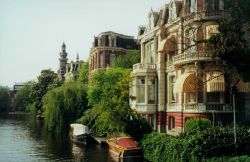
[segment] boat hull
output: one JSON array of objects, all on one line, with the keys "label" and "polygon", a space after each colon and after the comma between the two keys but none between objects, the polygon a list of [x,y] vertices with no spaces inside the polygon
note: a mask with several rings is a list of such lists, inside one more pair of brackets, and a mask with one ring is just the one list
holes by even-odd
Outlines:
[{"label": "boat hull", "polygon": [[71,138],[72,141],[79,144],[83,144],[86,145],[89,137],[87,136],[89,135],[83,134],[82,135],[78,135],[76,136],[72,135]]}]

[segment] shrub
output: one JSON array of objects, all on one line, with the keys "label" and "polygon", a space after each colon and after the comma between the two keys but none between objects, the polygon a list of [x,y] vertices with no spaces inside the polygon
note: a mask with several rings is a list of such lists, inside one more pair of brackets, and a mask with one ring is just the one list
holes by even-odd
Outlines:
[{"label": "shrub", "polygon": [[191,118],[193,119],[188,119],[185,123],[184,129],[187,134],[192,134],[197,132],[198,131],[203,131],[203,130],[211,127],[211,121],[209,119],[203,118]]}]

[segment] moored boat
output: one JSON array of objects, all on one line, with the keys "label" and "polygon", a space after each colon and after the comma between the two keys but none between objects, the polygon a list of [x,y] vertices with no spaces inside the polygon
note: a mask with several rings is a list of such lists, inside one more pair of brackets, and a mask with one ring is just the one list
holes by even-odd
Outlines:
[{"label": "moored boat", "polygon": [[133,138],[129,137],[121,137],[117,138],[111,138],[107,140],[107,143],[109,147],[109,151],[112,155],[117,157],[120,158],[142,158],[143,156],[142,150],[140,148],[137,143]]},{"label": "moored boat", "polygon": [[72,141],[78,143],[83,144],[87,144],[89,134],[89,130],[88,126],[82,125],[83,124],[73,123],[75,124],[70,124],[70,136]]}]

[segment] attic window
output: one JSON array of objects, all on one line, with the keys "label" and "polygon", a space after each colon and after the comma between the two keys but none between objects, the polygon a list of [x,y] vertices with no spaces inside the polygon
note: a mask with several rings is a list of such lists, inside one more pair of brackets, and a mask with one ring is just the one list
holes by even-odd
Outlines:
[{"label": "attic window", "polygon": [[154,18],[153,13],[152,13],[149,18],[149,29],[152,29],[154,26]]},{"label": "attic window", "polygon": [[197,11],[197,0],[187,0],[186,3],[187,12],[190,13],[198,12]]},{"label": "attic window", "polygon": [[173,1],[171,4],[170,2],[169,9],[169,20],[170,22],[175,20],[177,16],[176,11],[176,7]]}]

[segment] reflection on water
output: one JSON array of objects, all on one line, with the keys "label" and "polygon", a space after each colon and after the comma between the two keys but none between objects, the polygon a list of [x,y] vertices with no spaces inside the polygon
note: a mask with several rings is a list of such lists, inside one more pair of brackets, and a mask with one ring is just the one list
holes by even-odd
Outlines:
[{"label": "reflection on water", "polygon": [[42,123],[33,119],[27,115],[10,115],[6,116],[0,116],[0,161],[7,162],[13,162],[46,161],[73,161],[96,162],[113,162],[112,158],[109,156],[107,147],[102,147],[99,145],[90,145],[86,147],[77,145],[71,142],[68,137],[63,136],[59,135],[56,136],[49,133],[44,129],[42,127]]}]

